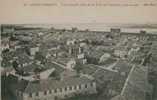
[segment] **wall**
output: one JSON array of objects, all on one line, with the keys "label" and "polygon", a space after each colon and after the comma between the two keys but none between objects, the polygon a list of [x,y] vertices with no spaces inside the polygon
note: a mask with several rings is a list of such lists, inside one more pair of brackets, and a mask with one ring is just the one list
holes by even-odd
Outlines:
[{"label": "wall", "polygon": [[96,83],[94,82],[92,87],[91,88],[90,84],[91,83],[87,84],[87,88],[86,89],[84,84],[81,85],[81,89],[79,89],[79,85],[78,87],[77,85],[75,90],[74,88],[76,87],[73,86],[72,85],[72,90],[70,90],[70,87],[67,87],[67,89],[65,92],[65,88],[62,88],[62,92],[61,93],[59,88],[57,89],[57,93],[54,92],[54,90],[51,90],[51,95],[48,90],[47,92],[47,95],[44,95],[44,92],[39,92],[39,96],[35,96],[35,93],[32,94],[32,98],[30,97],[29,96],[29,95],[24,93],[24,100],[55,100],[56,96],[58,98],[64,98],[72,96],[75,94],[81,94],[79,93],[83,94],[87,93],[88,94],[92,94],[97,92],[96,89]]}]

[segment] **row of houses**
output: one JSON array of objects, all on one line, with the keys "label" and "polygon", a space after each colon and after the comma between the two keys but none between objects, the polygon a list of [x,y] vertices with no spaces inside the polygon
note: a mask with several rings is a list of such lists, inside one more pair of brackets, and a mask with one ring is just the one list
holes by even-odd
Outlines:
[{"label": "row of houses", "polygon": [[14,76],[8,76],[12,78],[10,79],[13,80],[13,77],[14,77],[15,84],[12,84],[11,86],[11,90],[14,91],[15,94],[17,98],[17,100],[54,100],[66,98],[73,96],[75,96],[75,94],[95,94],[97,92],[96,87],[96,83],[92,80],[89,79],[85,77],[72,77],[61,80],[57,80],[51,79],[49,78],[45,80],[41,80],[33,82],[28,81],[24,80],[16,80],[16,76],[15,78]]}]

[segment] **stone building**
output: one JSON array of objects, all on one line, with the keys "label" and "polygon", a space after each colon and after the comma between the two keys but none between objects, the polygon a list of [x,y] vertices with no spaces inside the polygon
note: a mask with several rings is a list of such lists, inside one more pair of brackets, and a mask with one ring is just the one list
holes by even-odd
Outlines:
[{"label": "stone building", "polygon": [[[96,83],[92,80],[89,79],[85,77],[71,77],[61,80],[56,80],[48,78],[49,79],[44,80],[34,81],[35,82],[23,80],[18,80],[16,81],[17,83],[11,86],[13,92],[15,96],[16,94],[17,100],[55,100],[62,99],[73,96],[76,94],[92,94],[97,92],[96,89]],[[14,80],[17,78],[13,77],[15,78]]]},{"label": "stone building", "polygon": [[35,55],[37,51],[38,52],[39,51],[39,47],[32,47],[34,48],[30,48],[30,53],[31,55]]}]

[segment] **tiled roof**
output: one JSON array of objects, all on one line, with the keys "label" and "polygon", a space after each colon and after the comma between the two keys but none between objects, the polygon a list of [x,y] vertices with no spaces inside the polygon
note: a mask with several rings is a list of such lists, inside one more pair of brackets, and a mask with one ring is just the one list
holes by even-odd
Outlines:
[{"label": "tiled roof", "polygon": [[61,73],[65,70],[63,68],[58,65],[55,64],[50,62],[47,62],[45,65],[46,68],[55,68],[55,70],[57,73]]},{"label": "tiled roof", "polygon": [[99,59],[102,55],[103,57],[104,52],[100,50],[98,51],[99,50],[96,51],[95,49],[93,52],[92,50],[88,56],[91,57],[98,58]]},{"label": "tiled roof", "polygon": [[107,70],[100,69],[98,70],[92,75],[95,79],[99,81],[100,79],[100,81],[104,81],[111,80],[116,74],[117,73]]},{"label": "tiled roof", "polygon": [[21,64],[28,63],[32,61],[26,53],[20,53],[20,55],[17,55],[18,59],[18,62]]},{"label": "tiled roof", "polygon": [[123,87],[126,80],[126,77],[123,76],[119,74],[115,74],[113,77],[113,78],[108,87],[110,89],[114,91],[119,94],[121,93]]},{"label": "tiled roof", "polygon": [[116,62],[117,60],[112,57],[109,58],[99,64],[103,65],[108,66]]},{"label": "tiled roof", "polygon": [[129,73],[129,72],[132,67],[131,63],[130,65],[129,62],[123,60],[119,60],[113,68],[114,69],[118,70],[120,72],[125,72]]},{"label": "tiled roof", "polygon": [[34,72],[35,69],[40,67],[42,66],[35,64],[37,63],[33,63],[24,67],[21,67],[19,68],[25,72]]},{"label": "tiled roof", "polygon": [[71,58],[66,57],[68,58],[59,58],[55,59],[57,62],[63,65],[65,65],[73,58],[69,57]]},{"label": "tiled roof", "polygon": [[43,68],[43,70],[50,69],[51,68],[55,68],[55,70],[57,73],[61,73],[64,69],[55,64],[50,62],[45,62],[47,63],[43,65],[39,65],[35,63],[33,63],[24,67],[19,68],[26,72],[35,72],[33,71],[37,68]]},{"label": "tiled roof", "polygon": [[98,69],[97,66],[96,66],[92,64],[84,64],[82,65],[76,65],[76,67],[81,67],[81,72],[85,74],[89,74],[88,75],[92,74]]}]

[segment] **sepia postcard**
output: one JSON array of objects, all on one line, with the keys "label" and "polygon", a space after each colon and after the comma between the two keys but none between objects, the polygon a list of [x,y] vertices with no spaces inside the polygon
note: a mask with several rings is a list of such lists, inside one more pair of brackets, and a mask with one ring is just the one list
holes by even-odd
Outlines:
[{"label": "sepia postcard", "polygon": [[1,83],[0,94],[1,100],[157,100],[157,12],[157,0],[0,0],[0,66],[0,79]]}]

